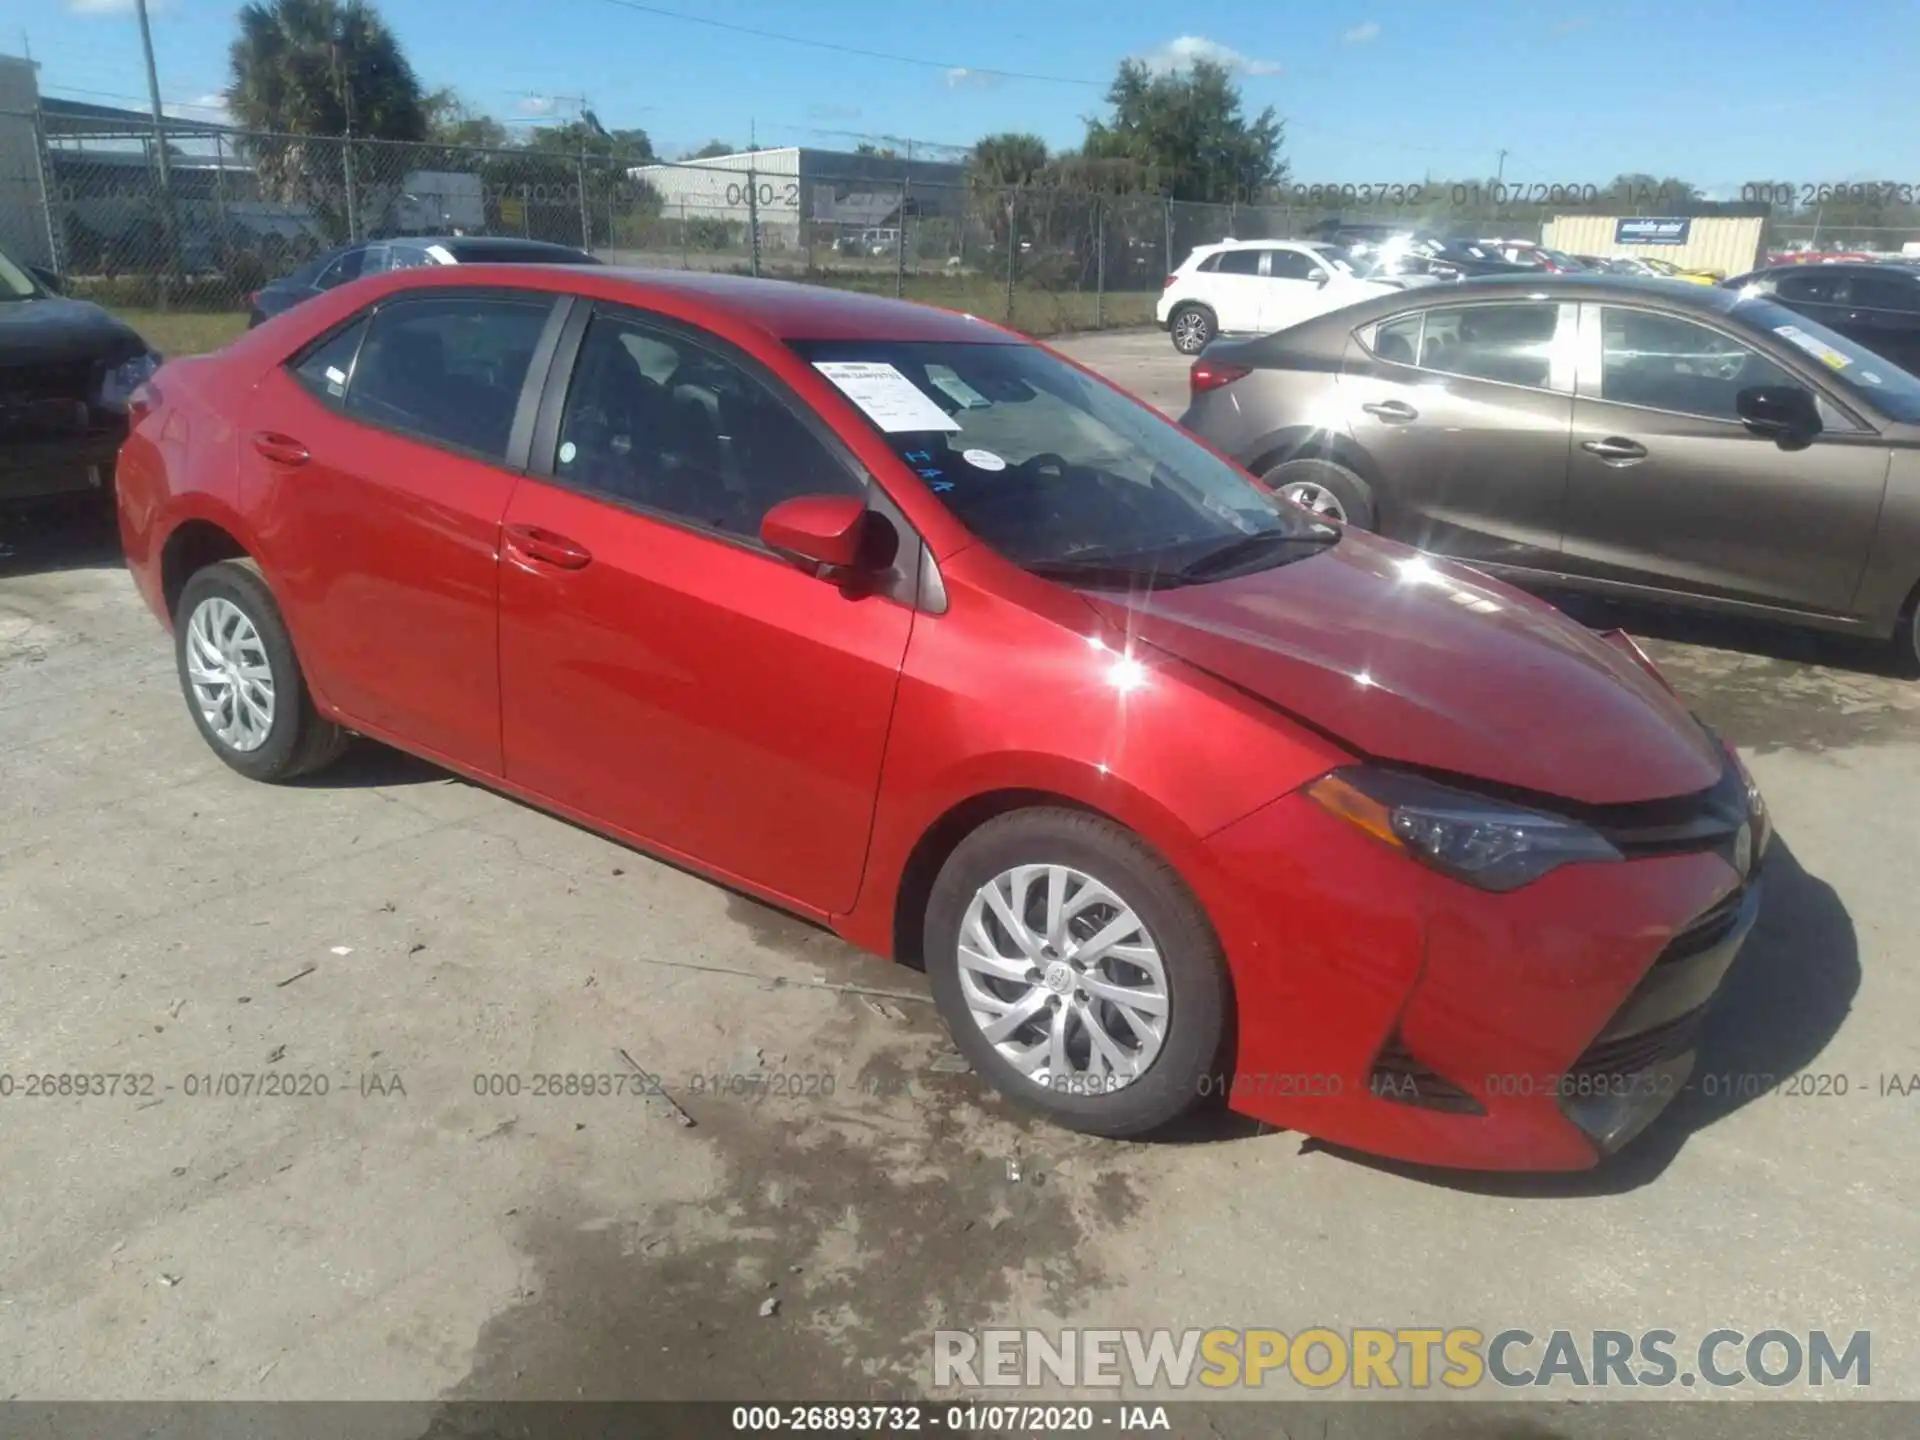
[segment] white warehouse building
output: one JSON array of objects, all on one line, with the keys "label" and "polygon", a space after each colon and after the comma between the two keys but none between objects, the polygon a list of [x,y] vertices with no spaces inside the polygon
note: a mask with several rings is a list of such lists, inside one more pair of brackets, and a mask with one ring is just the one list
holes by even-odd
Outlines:
[{"label": "white warehouse building", "polygon": [[661,197],[663,218],[718,221],[745,227],[757,211],[763,246],[800,248],[806,243],[803,222],[845,233],[898,225],[902,216],[961,215],[965,205],[965,169],[959,164],[799,147],[768,148],[696,160],[634,167],[628,177],[651,187]]}]

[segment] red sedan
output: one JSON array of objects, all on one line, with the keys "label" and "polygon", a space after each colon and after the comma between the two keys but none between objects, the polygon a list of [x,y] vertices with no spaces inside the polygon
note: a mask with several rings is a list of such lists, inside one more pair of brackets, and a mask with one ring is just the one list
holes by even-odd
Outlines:
[{"label": "red sedan", "polygon": [[333,290],[209,357],[171,362],[143,390],[117,479],[131,574],[174,640],[188,711],[213,751],[240,773],[271,782],[320,768],[355,734],[374,737],[830,926],[855,944],[925,967],[954,1040],[997,1089],[1066,1125],[1110,1136],[1155,1131],[1212,1094],[1260,1118],[1371,1151],[1462,1167],[1579,1169],[1636,1134],[1685,1084],[1702,1015],[1755,916],[1765,817],[1745,772],[1622,637],[1598,637],[1504,584],[1295,510],[1154,412],[1047,349],[979,319],[893,301],[734,277],[538,267],[467,267],[394,273]]}]

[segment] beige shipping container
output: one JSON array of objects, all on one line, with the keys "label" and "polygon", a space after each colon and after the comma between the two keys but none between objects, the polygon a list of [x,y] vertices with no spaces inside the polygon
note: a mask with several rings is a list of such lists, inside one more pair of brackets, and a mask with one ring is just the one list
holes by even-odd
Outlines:
[{"label": "beige shipping container", "polygon": [[1619,220],[1649,218],[1605,215],[1560,215],[1550,220],[1543,230],[1543,244],[1568,254],[1614,258],[1628,256],[1664,260],[1684,269],[1714,271],[1725,277],[1750,271],[1759,265],[1764,221],[1762,217],[1691,216],[1686,241],[1681,244],[1619,244],[1614,239]]}]

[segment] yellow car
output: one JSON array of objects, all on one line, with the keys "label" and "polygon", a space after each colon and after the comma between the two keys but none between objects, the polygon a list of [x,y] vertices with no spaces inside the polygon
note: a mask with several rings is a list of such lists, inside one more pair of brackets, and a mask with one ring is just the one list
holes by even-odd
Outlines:
[{"label": "yellow car", "polygon": [[1656,277],[1679,280],[1704,285],[1716,285],[1724,276],[1715,272],[1700,270],[1684,269],[1664,260],[1642,256],[1632,258]]}]

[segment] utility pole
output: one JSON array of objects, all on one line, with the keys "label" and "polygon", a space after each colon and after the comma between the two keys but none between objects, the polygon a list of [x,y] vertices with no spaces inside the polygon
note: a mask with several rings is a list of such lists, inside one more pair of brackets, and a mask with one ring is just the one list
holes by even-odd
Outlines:
[{"label": "utility pole", "polygon": [[1504,168],[1504,163],[1511,151],[1502,148],[1498,153],[1495,187],[1497,192],[1503,182]]},{"label": "utility pole", "polygon": [[179,254],[175,229],[170,167],[164,120],[146,0],[136,0],[136,10],[140,31],[149,88],[161,197],[161,219],[169,273],[178,268]]}]

